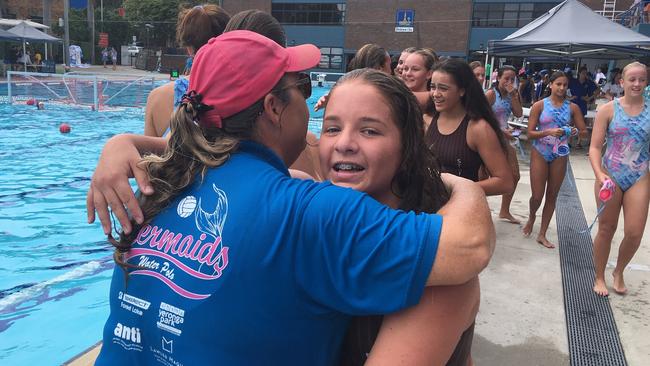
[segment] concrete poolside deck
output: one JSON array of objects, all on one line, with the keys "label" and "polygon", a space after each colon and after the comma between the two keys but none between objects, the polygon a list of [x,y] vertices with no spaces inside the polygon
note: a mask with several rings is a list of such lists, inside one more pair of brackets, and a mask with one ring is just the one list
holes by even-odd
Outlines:
[{"label": "concrete poolside deck", "polygon": [[[497,234],[497,247],[491,263],[481,275],[482,302],[477,321],[473,350],[475,365],[569,365],[570,361],[559,253],[559,249],[548,249],[535,242],[541,218],[541,206],[531,238],[525,238],[521,231],[522,227],[498,219],[501,197],[489,197]],[[609,300],[628,364],[632,366],[648,365],[650,358],[650,225],[646,225],[642,244],[625,273],[626,282],[629,292],[624,297],[610,291]],[[572,152],[570,161],[580,199],[588,224],[596,215],[596,204],[593,193],[594,177],[585,149]],[[510,211],[524,223],[528,216],[528,200],[530,196],[529,161],[520,157],[521,176]],[[611,280],[611,270],[616,260],[618,247],[623,235],[622,217],[611,248],[607,277]],[[556,220],[554,215],[548,234],[548,239],[557,244],[558,240]],[[592,238],[597,230],[593,227]]]},{"label": "concrete poolside deck", "polygon": [[[559,252],[558,248],[548,249],[536,243],[535,238],[541,218],[541,206],[533,233],[530,238],[524,238],[521,232],[522,225],[514,225],[497,219],[501,197],[489,197],[498,239],[494,256],[488,268],[481,274],[482,302],[477,321],[473,350],[474,363],[478,366],[539,365],[569,365],[570,361]],[[631,366],[650,365],[650,223],[646,228],[641,246],[625,273],[629,292],[625,297],[611,293],[608,300],[611,305],[627,362]],[[576,185],[587,222],[591,223],[596,213],[596,203],[593,197],[594,177],[585,150],[574,150],[570,159]],[[528,160],[520,158],[521,179],[518,185],[510,211],[523,222],[527,219],[530,188]],[[137,77],[148,76],[161,80],[169,80],[169,75],[135,69],[129,66],[118,66],[114,72],[110,67],[105,69],[101,65],[83,69],[72,69],[77,71]],[[623,235],[621,219],[617,233],[614,238],[609,260],[612,268],[616,260],[618,247]],[[549,239],[558,244],[556,219],[554,215],[548,234]],[[89,359],[79,359],[76,364],[92,364],[98,348]],[[607,268],[607,278],[611,280],[611,268]],[[592,237],[597,230],[594,226]]]}]

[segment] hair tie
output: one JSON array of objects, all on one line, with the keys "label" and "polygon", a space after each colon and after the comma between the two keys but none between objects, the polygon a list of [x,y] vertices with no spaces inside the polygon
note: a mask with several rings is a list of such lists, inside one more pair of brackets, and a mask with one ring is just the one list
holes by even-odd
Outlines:
[{"label": "hair tie", "polygon": [[195,113],[202,113],[214,109],[214,107],[205,104],[201,102],[202,100],[202,95],[198,93],[194,90],[193,90],[181,96],[181,102],[180,104],[184,107],[185,111],[189,113],[188,106],[191,105]]}]

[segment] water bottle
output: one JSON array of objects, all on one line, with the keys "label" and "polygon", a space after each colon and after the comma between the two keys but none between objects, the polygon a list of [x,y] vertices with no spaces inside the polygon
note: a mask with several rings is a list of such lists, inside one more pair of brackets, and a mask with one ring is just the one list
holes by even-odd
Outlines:
[{"label": "water bottle", "polygon": [[606,179],[603,184],[599,192],[599,199],[603,202],[607,202],[614,195],[616,187],[614,182],[610,179]]}]

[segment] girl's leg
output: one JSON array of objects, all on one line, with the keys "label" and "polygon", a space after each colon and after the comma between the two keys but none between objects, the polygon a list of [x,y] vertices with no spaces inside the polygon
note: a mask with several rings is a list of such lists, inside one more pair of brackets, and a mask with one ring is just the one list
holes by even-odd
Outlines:
[{"label": "girl's leg", "polygon": [[[513,193],[502,195],[502,201],[499,216],[499,218],[505,219],[512,223],[516,224],[520,224],[520,221],[513,216],[510,212],[510,205],[514,195],[514,190]],[[507,149],[507,157],[513,176],[515,184],[515,190],[517,185],[520,178],[519,167],[516,150],[512,146],[508,144]]]},{"label": "girl's leg", "polygon": [[624,237],[620,244],[617,262],[616,266],[613,272],[613,287],[615,291],[620,294],[625,294],[627,291],[624,281],[623,273],[625,268],[629,263],[636,252],[639,248],[645,227],[648,213],[648,208],[650,201],[650,175],[647,174],[626,191],[623,197],[624,229]]},{"label": "girl's leg", "polygon": [[529,201],[529,217],[527,222],[523,229],[523,232],[526,237],[530,236],[536,219],[536,213],[542,202],[549,170],[549,165],[539,152],[534,147],[531,150],[530,172],[531,194]]},{"label": "girl's leg", "polygon": [[546,189],[546,197],[543,210],[540,230],[536,241],[548,248],[553,248],[556,246],[546,238],[546,233],[554,212],[556,205],[557,198],[560,188],[565,176],[567,163],[567,157],[559,157],[549,164],[548,183]]},{"label": "girl's leg", "polygon": [[[613,237],[616,231],[617,226],[622,203],[623,193],[619,187],[617,187],[615,193],[607,203],[598,219],[598,230],[593,242],[593,256],[595,272],[595,280],[593,289],[599,296],[608,296],[608,291],[605,279],[605,270],[610,251],[611,243]],[[598,197],[598,193],[601,188],[596,181],[595,186],[595,195],[598,208],[602,204]]]}]

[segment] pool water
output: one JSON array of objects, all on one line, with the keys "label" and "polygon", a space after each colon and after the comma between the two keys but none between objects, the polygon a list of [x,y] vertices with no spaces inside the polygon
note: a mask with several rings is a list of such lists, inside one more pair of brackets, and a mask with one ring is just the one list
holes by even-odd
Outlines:
[{"label": "pool water", "polygon": [[309,131],[313,132],[317,137],[320,137],[321,130],[324,110],[322,108],[318,111],[314,112],[314,107],[319,99],[324,95],[328,94],[331,88],[330,86],[312,86],[312,94],[307,102],[310,113],[309,125],[308,126]]},{"label": "pool water", "polygon": [[[0,196],[0,245],[3,249],[0,253],[0,365],[59,364],[100,340],[102,325],[108,314],[107,290],[111,277],[108,269],[112,268],[112,249],[105,239],[99,226],[86,224],[85,197],[90,178],[102,147],[106,140],[120,132],[142,133],[142,109],[130,109],[108,112],[92,112],[89,108],[49,105],[41,112],[31,105],[0,105]],[[71,134],[61,134],[57,128],[63,121],[71,126]]]},{"label": "pool water", "polygon": [[[124,132],[143,133],[144,112],[140,107],[94,112],[87,107],[47,104],[44,111],[21,103],[12,105],[0,104],[0,220],[0,344],[0,365],[58,365],[83,351],[101,339],[103,325],[108,315],[108,293],[113,267],[112,248],[106,240],[98,223],[90,225],[86,222],[85,199],[91,176],[104,143],[113,135]],[[309,130],[319,135],[323,112],[313,113],[315,102],[330,89],[316,87],[308,103],[311,114]],[[71,126],[71,134],[61,134],[58,126],[64,122]]]}]

